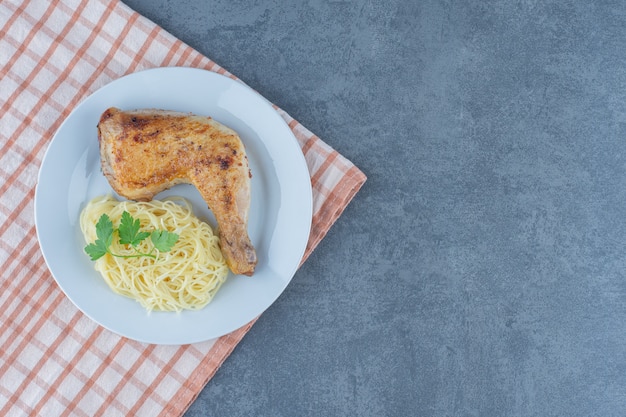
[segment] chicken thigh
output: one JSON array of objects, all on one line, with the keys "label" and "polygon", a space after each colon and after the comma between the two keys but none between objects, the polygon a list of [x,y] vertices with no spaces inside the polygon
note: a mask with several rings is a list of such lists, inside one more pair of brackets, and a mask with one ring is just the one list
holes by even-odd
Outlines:
[{"label": "chicken thigh", "polygon": [[191,183],[196,187],[216,218],[222,252],[231,271],[236,274],[252,275],[257,262],[257,256],[248,234],[247,227],[250,202],[250,172],[244,147],[236,132],[210,118],[172,111],[152,109],[125,111],[115,108],[108,108],[101,116],[98,126],[98,133],[102,170],[112,187],[118,194],[131,200],[146,201],[151,199],[158,193],[179,183]]}]

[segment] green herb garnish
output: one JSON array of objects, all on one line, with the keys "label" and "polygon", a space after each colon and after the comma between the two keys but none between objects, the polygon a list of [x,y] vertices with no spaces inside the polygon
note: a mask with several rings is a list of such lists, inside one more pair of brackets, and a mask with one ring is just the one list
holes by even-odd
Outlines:
[{"label": "green herb garnish", "polygon": [[[153,252],[155,248],[161,252],[168,252],[178,240],[179,236],[175,233],[166,230],[140,231],[140,223],[139,219],[135,219],[125,210],[122,215],[119,227],[115,229],[112,222],[107,214],[102,214],[96,225],[96,241],[85,246],[84,250],[90,257],[93,262],[108,253],[113,256],[124,258],[129,258],[145,256],[147,257],[156,258]],[[113,236],[116,231],[119,243],[123,245],[129,245],[135,250],[135,254],[127,255],[116,254],[110,251],[110,247],[113,241]],[[142,253],[136,248],[139,244],[149,236],[154,247],[149,253]]]}]

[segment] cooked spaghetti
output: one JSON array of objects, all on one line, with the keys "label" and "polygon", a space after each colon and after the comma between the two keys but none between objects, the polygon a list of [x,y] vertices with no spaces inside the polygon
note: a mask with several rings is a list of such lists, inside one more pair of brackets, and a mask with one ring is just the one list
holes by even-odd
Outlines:
[{"label": "cooked spaghetti", "polygon": [[[175,311],[201,309],[209,303],[226,279],[228,274],[228,268],[218,245],[219,239],[208,224],[200,220],[193,214],[190,203],[182,197],[175,197],[161,201],[155,200],[144,202],[118,201],[110,196],[101,196],[90,201],[80,214],[80,227],[87,243],[96,240],[96,224],[102,214],[107,213],[114,225],[119,224],[123,212],[126,211],[140,221],[142,230],[147,229],[167,230],[179,234],[179,239],[169,252],[160,252],[151,248],[149,238],[143,241],[135,248],[144,254],[154,250],[155,258],[145,256],[128,258],[115,257],[108,253],[95,261],[95,268],[114,292],[135,299],[148,310]],[[128,245],[122,245],[114,238],[110,248],[113,253],[124,255],[131,255],[137,251]]]}]

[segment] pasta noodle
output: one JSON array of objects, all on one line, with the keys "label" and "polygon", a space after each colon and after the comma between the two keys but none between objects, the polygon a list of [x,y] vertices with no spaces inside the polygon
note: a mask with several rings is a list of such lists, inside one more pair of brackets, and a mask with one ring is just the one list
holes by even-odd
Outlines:
[{"label": "pasta noodle", "polygon": [[[80,214],[80,227],[86,242],[93,242],[96,238],[96,224],[102,214],[107,213],[116,228],[119,223],[123,212],[127,211],[136,219],[140,220],[142,230],[166,230],[179,234],[179,239],[170,251],[161,253],[155,249],[156,259],[148,257],[121,258],[112,256],[108,253],[95,261],[95,268],[114,292],[135,299],[148,310],[175,311],[201,309],[209,303],[226,279],[229,271],[218,244],[219,239],[208,224],[198,219],[192,212],[190,203],[182,197],[175,197],[160,201],[156,200],[145,202],[118,201],[110,196],[100,196],[90,201]],[[130,255],[136,252],[128,245],[122,245],[114,238],[110,248],[111,252],[124,255]],[[141,252],[151,252],[150,239],[145,239],[136,248]]]}]

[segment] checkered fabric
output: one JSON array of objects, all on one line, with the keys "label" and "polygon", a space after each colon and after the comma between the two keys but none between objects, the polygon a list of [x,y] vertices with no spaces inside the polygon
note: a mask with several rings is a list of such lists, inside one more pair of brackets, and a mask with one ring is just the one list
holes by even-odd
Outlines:
[{"label": "checkered fabric", "polygon": [[[48,271],[38,246],[33,214],[33,202],[38,170],[48,144],[64,119],[88,95],[111,81],[131,72],[162,66],[183,66],[200,68],[235,77],[212,61],[118,1],[92,0],[65,0],[33,1],[3,0],[0,4],[0,197],[0,376],[0,416],[178,416],[182,414],[253,324],[217,339],[191,345],[171,346],[144,344],[121,337],[101,327],[82,314],[63,294]],[[359,169],[282,110],[275,108],[290,126],[303,150],[310,171],[314,195],[313,225],[304,260],[314,249],[367,178]]]}]

